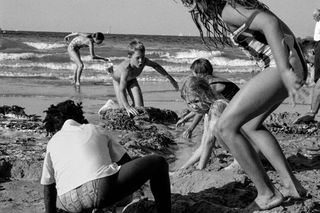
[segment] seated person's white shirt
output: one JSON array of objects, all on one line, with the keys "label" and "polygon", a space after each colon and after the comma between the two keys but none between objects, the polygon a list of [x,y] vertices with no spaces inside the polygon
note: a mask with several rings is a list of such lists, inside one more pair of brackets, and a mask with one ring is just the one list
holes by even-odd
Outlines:
[{"label": "seated person's white shirt", "polygon": [[91,124],[85,124],[81,125],[73,120],[67,120],[64,124],[60,131],[55,134],[48,143],[47,150],[44,162],[41,181],[41,185],[48,185],[54,183],[56,183],[57,192],[59,196],[89,181],[100,178],[112,175],[119,171],[121,167],[115,164],[113,164],[121,159],[121,158],[126,152],[122,146],[106,135],[102,128]]}]

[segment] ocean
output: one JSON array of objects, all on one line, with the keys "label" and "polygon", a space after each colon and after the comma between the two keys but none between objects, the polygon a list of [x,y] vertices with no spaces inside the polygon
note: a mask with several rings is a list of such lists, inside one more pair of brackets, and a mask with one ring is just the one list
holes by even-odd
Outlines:
[{"label": "ocean", "polygon": [[[142,41],[146,47],[146,57],[158,63],[162,66],[180,83],[185,76],[190,75],[189,68],[194,59],[201,58],[208,58],[214,67],[214,71],[236,83],[241,84],[250,78],[250,73],[256,69],[254,61],[250,60],[237,48],[232,48],[228,47],[223,50],[210,50],[204,45],[199,37],[173,36],[148,35],[105,34],[105,41],[100,45],[95,45],[95,54],[110,58],[115,66],[127,57],[126,47],[132,39],[136,38]],[[72,81],[75,66],[70,60],[67,51],[67,46],[63,39],[68,33],[54,32],[32,32],[8,31],[1,35],[2,39],[2,45],[0,42],[0,78],[14,77],[24,79],[49,79],[53,81]],[[104,62],[100,61],[91,61],[89,55],[88,48],[82,48],[80,52],[85,65],[81,80],[86,84],[94,84],[107,82],[111,81],[111,77],[107,75]],[[140,81],[165,81],[168,80],[149,67],[145,67],[143,74],[137,79]]]}]

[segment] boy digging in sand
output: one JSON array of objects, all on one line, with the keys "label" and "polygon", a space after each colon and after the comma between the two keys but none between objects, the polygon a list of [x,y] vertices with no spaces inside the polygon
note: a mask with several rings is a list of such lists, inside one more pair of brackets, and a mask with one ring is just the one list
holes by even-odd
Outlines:
[{"label": "boy digging in sand", "polygon": [[[128,47],[128,58],[122,62],[114,69],[109,69],[110,74],[112,75],[114,88],[118,102],[120,107],[124,107],[129,115],[131,114],[134,116],[138,114],[138,111],[134,107],[140,106],[144,106],[143,98],[142,94],[141,89],[136,78],[141,74],[145,66],[149,66],[153,68],[158,72],[163,75],[167,77],[172,85],[178,92],[179,88],[177,82],[168,74],[164,68],[157,63],[145,57],[145,47],[141,41],[134,39],[136,40],[131,41]],[[127,91],[132,100],[133,104],[134,105],[130,106],[127,97]]]}]

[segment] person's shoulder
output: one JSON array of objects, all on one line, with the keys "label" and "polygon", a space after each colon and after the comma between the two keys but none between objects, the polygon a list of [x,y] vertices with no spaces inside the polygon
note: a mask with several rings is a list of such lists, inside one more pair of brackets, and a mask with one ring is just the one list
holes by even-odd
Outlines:
[{"label": "person's shoulder", "polygon": [[130,60],[128,59],[124,59],[121,63],[117,65],[116,69],[120,71],[128,70],[130,67]]}]

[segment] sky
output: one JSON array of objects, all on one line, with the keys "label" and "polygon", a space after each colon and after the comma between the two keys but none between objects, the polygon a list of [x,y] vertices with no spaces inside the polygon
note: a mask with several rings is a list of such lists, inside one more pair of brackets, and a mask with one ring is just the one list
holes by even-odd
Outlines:
[{"label": "sky", "polygon": [[[94,32],[99,31],[104,33],[127,34],[173,35],[199,35],[199,34],[189,14],[179,0],[0,0],[0,28],[7,30],[46,31],[69,32]],[[312,18],[312,14],[315,9],[320,7],[320,0],[261,0],[269,6],[271,10],[287,24],[298,37],[312,36],[315,22]]]}]

